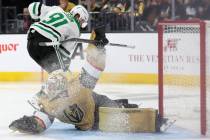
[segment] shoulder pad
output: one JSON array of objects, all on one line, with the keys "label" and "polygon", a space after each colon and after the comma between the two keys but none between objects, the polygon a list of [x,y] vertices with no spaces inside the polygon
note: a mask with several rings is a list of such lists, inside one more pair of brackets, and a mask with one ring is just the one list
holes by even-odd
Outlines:
[{"label": "shoulder pad", "polygon": [[40,14],[41,16],[41,11],[42,3],[40,2],[34,2],[30,4],[28,8],[31,18],[36,20],[39,19]]}]

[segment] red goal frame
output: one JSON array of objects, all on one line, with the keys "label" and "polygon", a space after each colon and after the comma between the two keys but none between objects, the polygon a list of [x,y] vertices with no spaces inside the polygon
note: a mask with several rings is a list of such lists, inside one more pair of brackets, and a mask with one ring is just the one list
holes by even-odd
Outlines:
[{"label": "red goal frame", "polygon": [[207,127],[207,119],[206,121],[207,116],[206,111],[207,113],[206,104],[206,52],[206,24],[204,21],[198,20],[180,20],[178,21],[162,21],[158,23],[158,84],[159,100],[158,105],[159,103],[159,112],[162,117],[164,116],[164,95],[163,76],[163,35],[164,31],[163,27],[164,25],[175,24],[195,24],[200,26],[200,131],[202,135],[206,135]]}]

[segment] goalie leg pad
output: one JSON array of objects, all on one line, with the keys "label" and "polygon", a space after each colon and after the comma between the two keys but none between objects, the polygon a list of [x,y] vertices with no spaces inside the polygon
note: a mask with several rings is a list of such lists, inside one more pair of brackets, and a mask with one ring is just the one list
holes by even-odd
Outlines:
[{"label": "goalie leg pad", "polygon": [[114,108],[104,107],[100,107],[99,110],[99,128],[101,131],[110,132],[153,132],[151,133],[156,132],[156,123],[157,111],[156,109],[146,108],[145,109],[141,108]]}]

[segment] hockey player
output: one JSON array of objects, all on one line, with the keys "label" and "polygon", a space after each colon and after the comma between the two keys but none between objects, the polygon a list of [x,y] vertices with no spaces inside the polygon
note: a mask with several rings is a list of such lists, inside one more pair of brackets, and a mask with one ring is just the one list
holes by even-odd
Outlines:
[{"label": "hockey player", "polygon": [[[32,116],[24,116],[24,117],[14,121],[9,125],[9,128],[15,131],[26,133],[40,133],[50,127],[54,120],[56,118],[65,123],[74,124],[76,128],[80,130],[98,129],[98,108],[102,106],[107,107],[120,107],[128,105],[125,99],[122,105],[122,102],[112,100],[107,97],[102,95],[96,94],[93,90],[100,75],[105,67],[106,50],[105,50],[104,46],[97,47],[94,45],[90,45],[85,52],[87,52],[86,61],[78,77],[69,81],[62,70],[58,70],[51,72],[48,79],[45,83],[41,91],[36,94],[33,105],[36,109],[36,110]],[[99,34],[103,28],[99,28],[93,32],[93,39],[98,39],[106,41],[104,44],[109,43],[104,34]]]},{"label": "hockey player", "polygon": [[[120,105],[104,96],[92,93],[92,91],[100,74],[104,69],[105,65],[105,48],[98,49],[95,46],[87,51],[87,61],[81,72],[80,76],[70,81],[68,81],[60,64],[58,56],[60,56],[65,65],[65,69],[68,69],[69,58],[69,53],[75,48],[75,42],[70,42],[64,43],[59,46],[59,52],[56,52],[54,46],[40,46],[38,42],[53,42],[51,41],[59,42],[71,38],[78,38],[80,35],[80,25],[83,29],[87,25],[88,17],[88,13],[85,8],[79,5],[73,8],[70,13],[64,12],[61,8],[56,6],[50,7],[38,2],[30,4],[28,8],[31,16],[36,22],[31,25],[28,35],[28,51],[31,57],[43,68],[50,74],[48,79],[45,84],[44,88],[35,96],[37,104],[39,108],[33,115],[28,117],[26,116],[11,123],[10,129],[28,133],[38,133],[43,131],[50,126],[55,118],[67,123],[75,124],[78,129],[84,130],[93,129],[98,116],[94,117],[95,109],[105,101],[107,105],[116,106]],[[100,45],[104,47],[108,42],[104,35],[97,35],[94,40],[102,40]],[[96,101],[101,102],[96,105]]]},{"label": "hockey player", "polygon": [[79,5],[75,6],[70,12],[65,12],[61,7],[57,6],[47,6],[39,2],[34,2],[29,5],[28,9],[31,17],[35,22],[35,23],[31,25],[28,34],[28,41],[27,48],[30,56],[45,70],[49,73],[55,70],[62,68],[64,71],[68,69],[70,61],[70,55],[76,46],[76,42],[69,42],[63,43],[59,46],[40,46],[39,43],[42,42],[58,42],[63,41],[70,38],[78,38],[80,35],[80,28],[86,28],[89,16],[87,10],[83,6]]},{"label": "hockey player", "polygon": [[[80,25],[84,27],[88,19],[80,15],[87,15],[84,8],[80,6],[77,6],[72,9],[71,14],[64,13],[59,7],[47,7],[39,3],[33,3],[29,6],[29,10],[32,9],[32,14],[34,14],[34,19],[40,19],[40,21],[32,25],[29,32],[29,38],[28,47],[29,53],[33,59],[49,73],[49,77],[40,92],[36,94],[33,102],[31,101],[32,106],[36,109],[33,115],[29,116],[25,116],[12,122],[8,127],[12,130],[24,133],[33,133],[31,134],[41,133],[51,126],[55,118],[56,118],[62,122],[75,125],[76,128],[80,130],[89,130],[98,128],[99,118],[98,119],[99,113],[98,111],[99,107],[115,107],[119,108],[124,107],[138,107],[134,105],[127,104],[127,100],[117,101],[112,100],[105,96],[96,94],[93,90],[101,74],[105,68],[106,51],[104,47],[108,42],[108,41],[103,33],[103,28],[96,29],[93,33],[93,40],[100,40],[100,45],[90,45],[86,51],[87,54],[85,63],[78,77],[70,80],[66,77],[65,73],[59,64],[59,61],[56,53],[53,47],[39,46],[39,42],[59,41],[64,40],[67,38],[75,37],[79,37],[79,27]],[[65,53],[71,51],[75,44],[71,42],[67,44],[63,44],[60,46],[60,55],[66,57]],[[45,8],[50,10],[44,10]]]}]

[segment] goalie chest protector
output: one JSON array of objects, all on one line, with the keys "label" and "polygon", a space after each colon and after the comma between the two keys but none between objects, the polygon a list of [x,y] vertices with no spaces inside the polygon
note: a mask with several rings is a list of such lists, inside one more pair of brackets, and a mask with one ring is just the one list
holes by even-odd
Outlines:
[{"label": "goalie chest protector", "polygon": [[99,128],[101,131],[110,132],[156,132],[156,126],[157,110],[150,108],[114,108],[104,107],[100,107],[99,110]]}]

